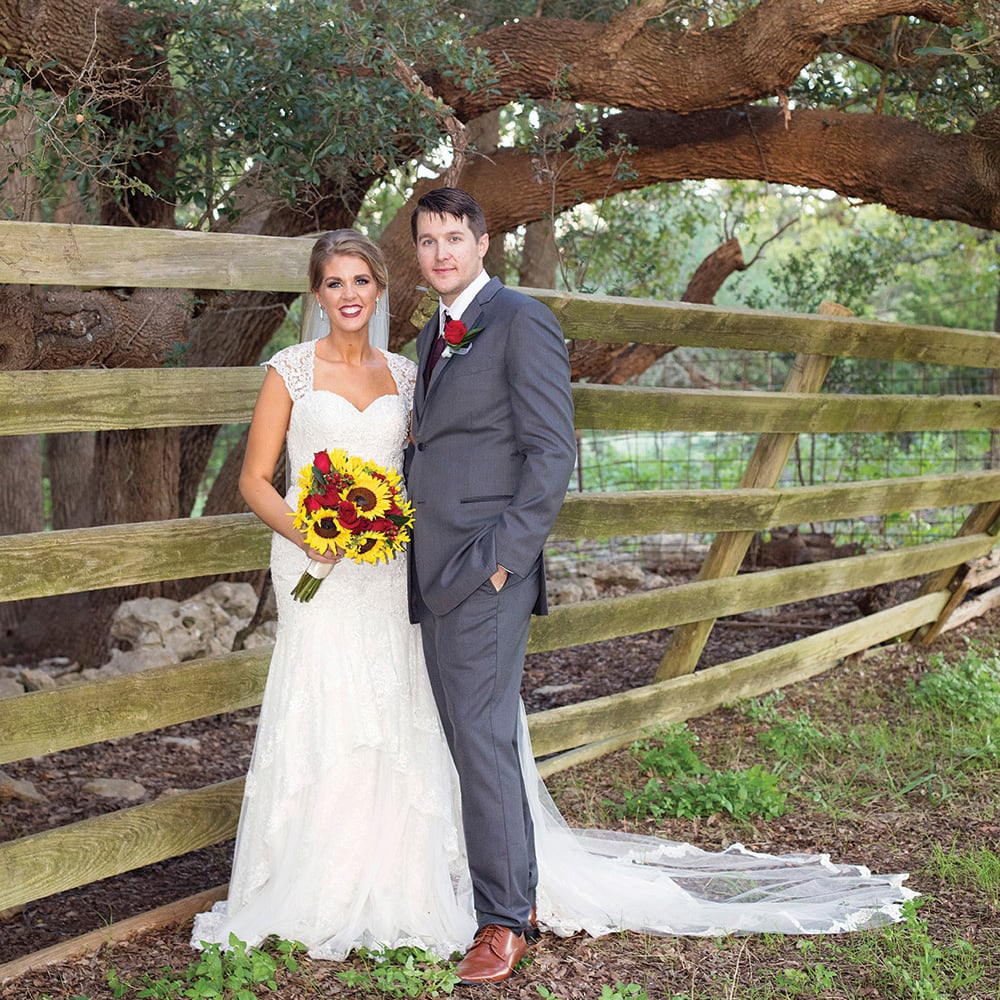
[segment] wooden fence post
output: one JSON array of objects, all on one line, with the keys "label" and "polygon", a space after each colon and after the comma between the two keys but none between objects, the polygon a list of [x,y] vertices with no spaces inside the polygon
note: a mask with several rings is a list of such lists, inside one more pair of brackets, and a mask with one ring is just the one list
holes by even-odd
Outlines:
[{"label": "wooden fence post", "polygon": [[[739,488],[772,488],[777,484],[799,435],[795,433],[767,433],[761,435],[739,484]],[[660,681],[693,672],[716,620],[712,618],[675,627],[654,679]],[[754,531],[733,531],[717,533],[699,572],[698,580],[713,579],[735,575],[753,541]],[[819,391],[834,360],[832,356],[798,354],[794,360],[783,387],[785,393],[814,393]],[[854,315],[847,308],[831,302],[823,302],[818,310],[821,315]]]}]

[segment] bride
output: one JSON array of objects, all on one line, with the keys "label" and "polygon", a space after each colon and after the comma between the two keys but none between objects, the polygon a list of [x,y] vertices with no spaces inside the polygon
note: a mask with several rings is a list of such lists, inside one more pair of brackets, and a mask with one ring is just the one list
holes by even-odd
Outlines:
[{"label": "bride", "polygon": [[[279,351],[270,361],[254,412],[239,486],[249,506],[273,531],[271,570],[278,604],[279,624],[242,806],[228,898],[194,919],[192,946],[237,939],[255,945],[271,934],[304,943],[313,958],[342,959],[353,949],[419,946],[445,958],[471,944],[477,925],[461,827],[458,784],[425,670],[418,627],[408,623],[406,559],[365,565],[312,549],[293,524],[294,483],[283,498],[270,483],[284,445],[293,474],[311,461],[315,452],[337,448],[399,470],[414,391],[415,364],[386,350],[388,321],[386,264],[378,246],[350,229],[321,236],[312,249],[308,281],[327,325],[322,336]],[[706,852],[690,845],[617,832],[570,830],[553,804],[535,767],[521,709],[521,764],[536,832],[538,927],[562,935],[630,930],[659,935],[716,935],[747,932],[828,933],[877,926],[900,918],[902,902],[916,894],[902,885],[905,875],[872,875],[865,867],[833,864],[826,855],[761,855],[736,844],[722,852]],[[333,567],[309,603],[295,602],[290,594],[307,562],[306,557]]]}]

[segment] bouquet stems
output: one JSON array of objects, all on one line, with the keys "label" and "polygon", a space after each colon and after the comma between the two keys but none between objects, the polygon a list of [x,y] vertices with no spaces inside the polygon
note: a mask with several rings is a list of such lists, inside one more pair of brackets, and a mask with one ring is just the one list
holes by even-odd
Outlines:
[{"label": "bouquet stems", "polygon": [[323,563],[310,559],[306,569],[291,592],[294,600],[305,603],[310,601],[318,590],[321,583],[331,571],[334,564],[330,563]]}]

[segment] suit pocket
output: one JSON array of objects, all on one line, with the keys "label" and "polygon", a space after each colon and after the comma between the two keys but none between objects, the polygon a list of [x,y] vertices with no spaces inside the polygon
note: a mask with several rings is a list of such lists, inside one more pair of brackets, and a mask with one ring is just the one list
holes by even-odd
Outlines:
[{"label": "suit pocket", "polygon": [[462,504],[467,504],[489,502],[509,501],[513,499],[513,494],[499,494],[495,495],[487,495],[464,498],[459,501]]}]

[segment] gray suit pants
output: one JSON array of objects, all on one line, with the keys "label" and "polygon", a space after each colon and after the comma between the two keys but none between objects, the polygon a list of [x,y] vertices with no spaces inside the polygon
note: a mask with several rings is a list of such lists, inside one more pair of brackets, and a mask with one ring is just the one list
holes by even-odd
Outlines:
[{"label": "gray suit pants", "polygon": [[430,682],[460,780],[463,825],[479,928],[493,923],[521,930],[527,926],[529,910],[534,906],[537,880],[533,830],[525,796],[518,754],[517,726],[524,661],[530,619],[540,584],[540,562],[526,578],[511,576],[498,594],[489,579],[450,613],[438,617],[421,605],[420,623]]}]

